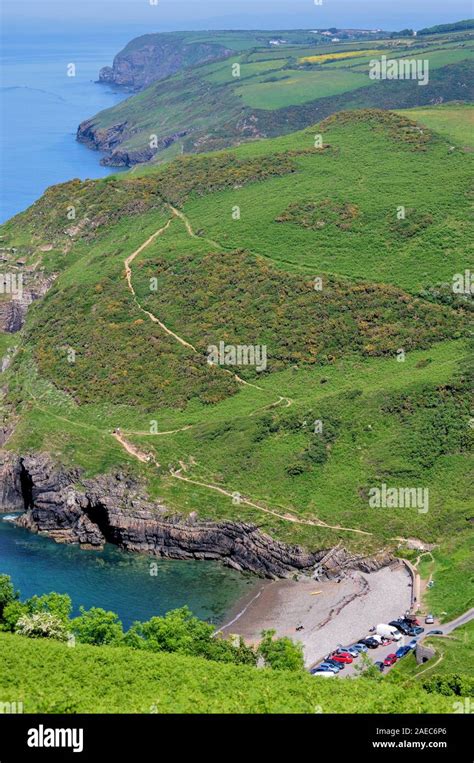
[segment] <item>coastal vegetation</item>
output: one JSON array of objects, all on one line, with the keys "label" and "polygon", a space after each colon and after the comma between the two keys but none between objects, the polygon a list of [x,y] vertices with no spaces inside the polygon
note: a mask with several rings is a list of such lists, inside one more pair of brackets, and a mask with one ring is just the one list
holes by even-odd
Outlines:
[{"label": "coastal vegetation", "polygon": [[209,713],[453,713],[453,698],[426,691],[415,682],[407,686],[375,678],[329,681],[311,676],[303,671],[293,672],[255,668],[250,666],[217,663],[186,655],[137,651],[124,647],[97,647],[79,643],[72,649],[63,643],[47,639],[34,640],[8,633],[0,633],[0,702],[22,702],[25,713],[36,713]]},{"label": "coastal vegetation", "polygon": [[[466,472],[472,435],[465,399],[469,372],[461,370],[468,355],[465,302],[438,304],[431,291],[440,282],[449,289],[454,274],[464,272],[469,245],[469,189],[471,156],[432,130],[422,131],[407,117],[372,110],[339,114],[303,132],[202,157],[184,157],[165,167],[150,167],[98,181],[78,181],[54,187],[32,207],[3,226],[4,239],[30,265],[36,263],[57,277],[47,296],[31,305],[12,366],[6,373],[8,412],[17,422],[7,447],[15,452],[48,451],[67,467],[80,467],[86,477],[121,468],[145,481],[151,498],[160,498],[170,511],[187,516],[192,509],[203,519],[246,519],[274,537],[312,549],[330,548],[338,538],[349,548],[369,554],[383,544],[395,549],[411,536],[436,545],[452,535],[461,549],[467,544],[468,492]],[[431,490],[429,515],[407,510],[370,511],[367,496],[371,484],[423,484]],[[262,374],[250,365],[237,369],[244,385],[225,369],[207,363],[208,345],[227,344],[266,345],[269,364]],[[153,456],[150,464],[140,463],[111,436],[117,427],[138,450]],[[170,220],[169,227],[142,249],[132,265],[133,296],[124,276],[124,261]],[[239,493],[257,505],[235,504],[212,486]],[[397,210],[403,201],[410,235],[398,229]],[[152,314],[189,344],[186,348],[149,318]],[[66,214],[69,205],[77,208],[73,231]],[[316,134],[323,134],[323,149],[313,147]],[[188,482],[175,478],[184,463]],[[287,513],[301,521],[284,521]]]},{"label": "coastal vegetation", "polygon": [[44,638],[67,642],[73,645],[77,642],[97,646],[126,647],[147,652],[164,652],[199,657],[212,661],[256,666],[258,659],[262,658],[267,667],[282,670],[302,671],[304,666],[302,647],[288,638],[275,638],[275,631],[264,631],[260,644],[255,648],[246,645],[240,637],[223,637],[213,625],[195,617],[187,607],[171,611],[160,617],[156,616],[145,622],[136,622],[125,632],[117,614],[95,607],[88,610],[81,606],[79,616],[72,618],[72,599],[66,594],[51,593],[21,601],[8,575],[0,575],[0,630],[13,633],[35,639]]}]

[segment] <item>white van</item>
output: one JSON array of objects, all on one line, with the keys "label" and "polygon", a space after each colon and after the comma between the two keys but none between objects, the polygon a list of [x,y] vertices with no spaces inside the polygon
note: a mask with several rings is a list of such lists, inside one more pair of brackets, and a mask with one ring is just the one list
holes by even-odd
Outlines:
[{"label": "white van", "polygon": [[[376,630],[376,634],[380,637],[388,638],[394,641],[399,641],[402,637],[401,633],[394,627],[387,624],[381,624],[377,625]],[[374,636],[375,638],[378,636]]]}]

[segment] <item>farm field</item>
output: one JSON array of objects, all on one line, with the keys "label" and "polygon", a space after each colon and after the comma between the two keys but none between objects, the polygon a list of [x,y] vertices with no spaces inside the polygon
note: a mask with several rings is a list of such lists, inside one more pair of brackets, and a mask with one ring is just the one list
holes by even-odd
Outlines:
[{"label": "farm field", "polygon": [[[271,35],[257,39],[251,36],[246,42],[232,34],[228,41],[223,33],[217,36],[214,44],[229,45],[229,55],[226,59],[189,67],[148,87],[125,101],[92,117],[79,132],[79,137],[89,144],[91,137],[97,148],[107,151],[106,162],[122,166],[131,166],[145,162],[159,163],[170,160],[182,153],[198,153],[219,149],[264,137],[272,137],[307,127],[323,117],[347,108],[406,108],[430,104],[439,98],[468,102],[474,100],[471,83],[474,44],[470,30],[442,35],[424,36],[422,41],[412,38],[341,41],[328,44],[324,39],[307,33],[281,34],[284,44],[270,45]],[[369,77],[369,61],[383,55],[394,58],[429,61],[430,79],[428,86],[420,87],[416,81],[395,82],[375,81]],[[123,125],[117,142],[115,135],[111,151],[107,137],[117,124]],[[150,135],[156,136],[155,148],[150,151]],[[127,47],[122,54],[127,61]]]}]

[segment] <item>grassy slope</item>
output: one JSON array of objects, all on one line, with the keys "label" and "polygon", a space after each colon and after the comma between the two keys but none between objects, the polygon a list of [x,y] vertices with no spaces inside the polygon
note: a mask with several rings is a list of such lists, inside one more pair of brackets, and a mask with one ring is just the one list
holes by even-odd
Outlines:
[{"label": "grassy slope", "polygon": [[[461,313],[426,301],[419,303],[412,296],[465,268],[467,245],[467,189],[470,154],[448,151],[446,140],[424,135],[420,148],[398,122],[370,115],[340,118],[290,137],[248,145],[228,154],[181,161],[165,170],[152,169],[87,184],[67,184],[51,190],[45,199],[3,228],[9,242],[33,263],[41,256],[49,270],[63,271],[46,299],[31,307],[22,351],[10,376],[10,402],[20,419],[8,446],[19,451],[44,448],[66,463],[81,465],[89,475],[124,466],[146,477],[153,496],[164,498],[172,509],[213,518],[231,517],[252,520],[277,537],[320,549],[338,541],[364,552],[395,544],[394,537],[416,537],[436,543],[450,536],[461,559],[468,554],[466,518],[472,515],[467,477],[468,414],[455,381],[469,352],[463,334]],[[207,339],[227,339],[230,330],[235,341],[266,340],[270,351],[285,339],[291,355],[269,373],[252,379],[263,389],[237,386],[230,377],[204,363]],[[195,230],[204,230],[218,245],[188,235],[178,219],[133,264],[133,280],[140,302],[198,348],[197,357],[180,347],[149,322],[132,301],[123,277],[123,260],[170,216],[155,192],[159,189],[182,205]],[[400,320],[390,316],[393,305],[381,307],[376,301],[387,287],[374,287],[359,331],[374,323],[382,356],[348,341],[348,329],[337,332],[337,322],[361,309],[362,297],[351,303],[356,277],[404,288]],[[324,228],[308,229],[295,222],[274,222],[289,204],[329,197],[341,204],[349,199],[359,210],[353,229],[339,228],[337,214]],[[396,485],[428,486],[431,500],[427,516],[412,510],[368,510],[366,489],[383,481]],[[333,528],[289,522],[201,487],[175,480],[166,467],[186,463],[188,477],[236,491],[282,514],[325,522]],[[393,227],[393,210],[400,203],[432,215],[432,222],[407,235]],[[163,469],[138,465],[110,435],[118,425],[141,450],[154,453]],[[78,218],[98,221],[70,240],[64,233],[63,209],[71,198],[80,201]],[[460,577],[440,569],[438,589],[456,613],[464,607],[466,597],[456,596]],[[310,276],[328,274],[349,279],[344,289],[333,288],[331,294],[312,292]],[[329,437],[318,442],[311,433],[312,420],[327,422]],[[311,150],[311,138],[320,129],[331,148],[322,152]],[[294,400],[292,407],[264,411],[282,395]],[[164,436],[149,436],[153,420],[161,433],[191,425],[192,429]],[[78,364],[69,366],[64,352],[69,345],[78,349]],[[409,341],[406,361],[398,364],[394,352]],[[421,334],[435,318],[441,321],[431,339]],[[425,316],[413,333],[415,305]],[[150,294],[149,277],[158,277],[159,292]],[[295,461],[304,469],[295,477],[286,468]],[[308,352],[314,337],[319,349],[310,363]],[[276,328],[269,323],[267,310],[280,316]],[[53,242],[52,251],[41,255],[38,246]],[[235,204],[241,207],[241,220],[231,220]],[[342,530],[338,526],[366,531],[368,535]],[[337,334],[340,344],[327,356]],[[273,302],[282,289],[284,301]]]},{"label": "grassy slope", "polygon": [[403,687],[372,679],[338,681],[313,678],[304,673],[298,674],[224,665],[203,660],[166,654],[145,654],[126,649],[80,645],[70,649],[62,643],[43,640],[36,641],[17,636],[0,634],[0,702],[24,702],[24,712],[55,713],[332,713],[452,713],[452,702],[449,698],[427,693],[417,686]]},{"label": "grassy slope", "polygon": [[427,108],[413,109],[398,113],[403,113],[427,127],[452,140],[459,146],[468,146],[474,149],[474,109],[468,105],[462,104],[444,104],[439,106]]},{"label": "grassy slope", "polygon": [[[169,159],[183,151],[192,152],[220,148],[254,138],[256,127],[261,134],[278,135],[310,124],[320,117],[345,108],[376,106],[387,108],[412,106],[431,101],[437,94],[412,82],[393,83],[377,83],[369,79],[368,72],[371,57],[329,61],[322,65],[299,65],[299,61],[307,55],[377,50],[392,57],[429,58],[432,79],[437,93],[446,98],[470,98],[469,89],[457,87],[468,76],[462,67],[467,61],[472,63],[473,43],[467,34],[443,37],[424,38],[422,44],[404,40],[319,45],[307,48],[304,44],[296,47],[245,51],[226,61],[195,67],[165,81],[151,85],[147,90],[93,117],[92,122],[101,129],[127,121],[127,134],[120,148],[131,150],[143,149],[148,146],[151,134],[163,138],[180,131],[187,131],[187,135],[157,153],[154,162]],[[240,77],[235,77],[232,67],[236,62],[241,65]],[[264,41],[253,40],[262,46]]]},{"label": "grassy slope", "polygon": [[410,678],[419,676],[420,683],[435,676],[452,675],[452,674],[474,676],[474,651],[473,647],[474,633],[474,622],[472,621],[468,624],[458,628],[451,634],[447,636],[433,636],[423,640],[426,645],[434,647],[437,654],[426,663],[417,665],[414,655],[410,655],[396,664],[394,675]]}]

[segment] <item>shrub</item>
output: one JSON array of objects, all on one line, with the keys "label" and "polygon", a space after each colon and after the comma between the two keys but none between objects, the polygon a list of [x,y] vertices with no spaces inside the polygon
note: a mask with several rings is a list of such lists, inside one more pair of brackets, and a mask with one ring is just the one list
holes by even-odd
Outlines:
[{"label": "shrub", "polygon": [[284,637],[275,639],[275,630],[262,631],[262,640],[257,651],[264,659],[266,665],[274,669],[281,670],[299,671],[304,669],[304,663],[303,648],[301,644],[291,641],[291,639]]},{"label": "shrub", "polygon": [[31,638],[49,638],[62,641],[67,639],[67,630],[62,620],[58,617],[47,612],[40,612],[30,615],[22,615],[18,620],[15,627],[15,632],[21,635]]},{"label": "shrub", "polygon": [[109,645],[113,646],[121,643],[123,639],[123,627],[118,615],[112,612],[108,612],[100,608],[92,608],[87,611],[82,607],[80,607],[81,614],[72,620],[72,630],[80,642],[99,646],[104,645]]},{"label": "shrub", "polygon": [[72,602],[70,597],[66,594],[60,594],[53,592],[39,596],[34,596],[24,602],[29,614],[48,613],[57,618],[65,625],[68,623],[72,610]]},{"label": "shrub", "polygon": [[2,619],[2,630],[14,632],[17,622],[23,615],[27,615],[28,611],[26,605],[15,599],[7,604],[4,608]]},{"label": "shrub", "polygon": [[13,586],[10,576],[3,574],[0,577],[0,623],[3,618],[3,613],[6,606],[17,599],[18,599],[18,592],[16,592]]}]

